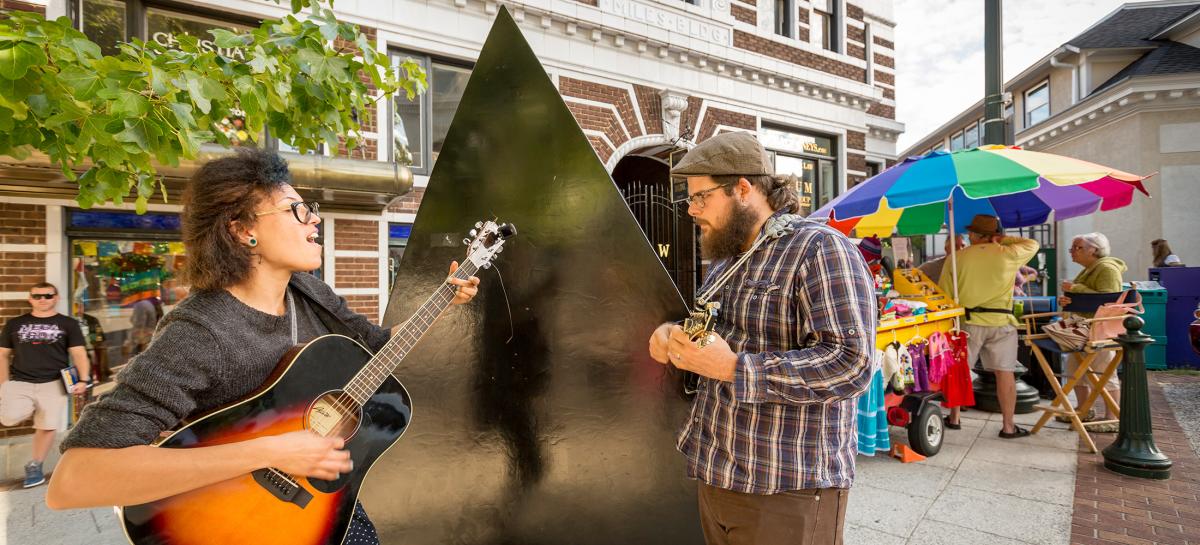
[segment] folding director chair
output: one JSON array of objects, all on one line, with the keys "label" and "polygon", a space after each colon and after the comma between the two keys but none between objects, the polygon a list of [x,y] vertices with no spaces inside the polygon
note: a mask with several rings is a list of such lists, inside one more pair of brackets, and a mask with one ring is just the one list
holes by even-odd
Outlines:
[{"label": "folding director chair", "polygon": [[[1045,412],[1030,433],[1036,434],[1054,414],[1065,416],[1093,453],[1098,451],[1087,430],[1088,426],[1115,422],[1119,420],[1106,420],[1087,422],[1081,420],[1080,413],[1087,415],[1098,398],[1102,397],[1111,414],[1119,419],[1119,407],[1105,386],[1117,370],[1122,360],[1123,348],[1113,339],[1096,338],[1097,327],[1088,327],[1092,336],[1080,350],[1067,350],[1058,345],[1049,335],[1040,331],[1037,324],[1038,319],[1070,313],[1093,313],[1104,304],[1115,302],[1120,298],[1123,292],[1100,294],[1068,294],[1072,302],[1060,312],[1029,314],[1022,315],[1026,330],[1021,339],[1030,349],[1046,377],[1057,377],[1049,382],[1055,393],[1055,398],[1049,406],[1039,405],[1034,407]],[[1066,355],[1075,362],[1074,373],[1055,374],[1046,356],[1047,352],[1057,358]],[[1076,411],[1067,395],[1085,378],[1090,384],[1090,393],[1080,404],[1080,412]],[[1113,357],[1101,372],[1092,371],[1091,365],[1096,358],[1105,353],[1112,353]],[[1125,302],[1136,303],[1140,301],[1140,295],[1133,291],[1126,297]],[[1124,319],[1125,316],[1083,320],[1089,325],[1100,320]],[[1067,378],[1065,385],[1061,385],[1058,379]]]}]

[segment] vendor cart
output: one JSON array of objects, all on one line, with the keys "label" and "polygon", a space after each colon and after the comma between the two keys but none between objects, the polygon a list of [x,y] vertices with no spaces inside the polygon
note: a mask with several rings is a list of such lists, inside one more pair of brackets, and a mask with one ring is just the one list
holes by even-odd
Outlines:
[{"label": "vendor cart", "polygon": [[[881,320],[877,329],[876,344],[880,351],[893,342],[904,344],[918,335],[927,338],[934,332],[948,333],[956,327],[956,319],[964,314],[964,310],[960,307],[931,280],[917,269],[903,269],[893,272],[893,288],[903,300],[924,302],[927,306],[924,313]],[[900,394],[889,391],[885,394],[888,424],[907,428],[910,448],[924,456],[934,456],[940,451],[944,434],[944,424],[941,408],[936,402],[945,399],[936,385],[931,385],[932,391]]]}]

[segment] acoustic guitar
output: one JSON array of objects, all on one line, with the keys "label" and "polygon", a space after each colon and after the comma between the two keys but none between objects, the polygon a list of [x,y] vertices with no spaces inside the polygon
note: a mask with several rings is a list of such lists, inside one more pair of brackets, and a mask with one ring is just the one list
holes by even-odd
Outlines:
[{"label": "acoustic guitar", "polygon": [[[288,474],[275,468],[263,468],[249,474],[153,502],[118,509],[127,539],[136,545],[267,544],[308,545],[341,544],[346,536],[363,481],[374,463],[401,437],[412,419],[410,395],[392,373],[455,297],[455,285],[442,284],[376,355],[345,335],[325,335],[293,348],[282,357],[271,377],[257,390],[236,402],[201,415],[157,445],[161,448],[193,448],[224,444],[306,429],[323,436],[343,437],[353,463],[353,470],[330,481]],[[468,256],[453,276],[464,279],[489,266],[507,239],[517,234],[513,225],[479,222],[467,240]]]}]

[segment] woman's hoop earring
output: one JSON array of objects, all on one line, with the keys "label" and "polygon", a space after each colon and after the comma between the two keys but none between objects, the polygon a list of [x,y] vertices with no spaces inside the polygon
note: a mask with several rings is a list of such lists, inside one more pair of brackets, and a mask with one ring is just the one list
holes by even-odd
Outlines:
[{"label": "woman's hoop earring", "polygon": [[252,237],[251,236],[248,240],[248,245],[249,247],[253,247],[257,246],[257,242],[256,238]]}]

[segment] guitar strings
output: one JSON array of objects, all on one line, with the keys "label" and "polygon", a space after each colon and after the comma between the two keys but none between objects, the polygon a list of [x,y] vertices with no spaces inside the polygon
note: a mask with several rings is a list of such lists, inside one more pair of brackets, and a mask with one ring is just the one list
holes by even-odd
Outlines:
[{"label": "guitar strings", "polygon": [[[347,392],[351,387],[352,384],[358,383],[363,375],[376,364],[376,360],[386,351],[390,353],[386,355],[393,357],[399,355],[401,351],[396,350],[392,340],[388,340],[390,341],[361,369],[356,374],[347,385],[347,388],[340,391],[337,396],[331,399],[339,414],[329,431],[335,431],[341,426],[344,420],[351,416],[350,412],[356,412],[367,399],[369,399],[369,394],[361,404],[351,392]],[[449,302],[455,293],[455,289],[448,289],[444,290],[438,289],[422,307],[423,308],[431,302],[442,304]],[[455,276],[465,280],[457,273],[464,272],[465,266],[456,271]],[[449,284],[443,284],[442,288],[450,288]],[[413,339],[413,345],[420,339]],[[511,326],[511,310],[510,312],[510,328]],[[363,393],[366,394],[366,389],[364,386]],[[402,337],[404,333],[396,336],[397,337]],[[465,273],[469,278],[470,273]],[[411,318],[404,323],[407,324]],[[432,319],[436,320],[436,316]]]}]

